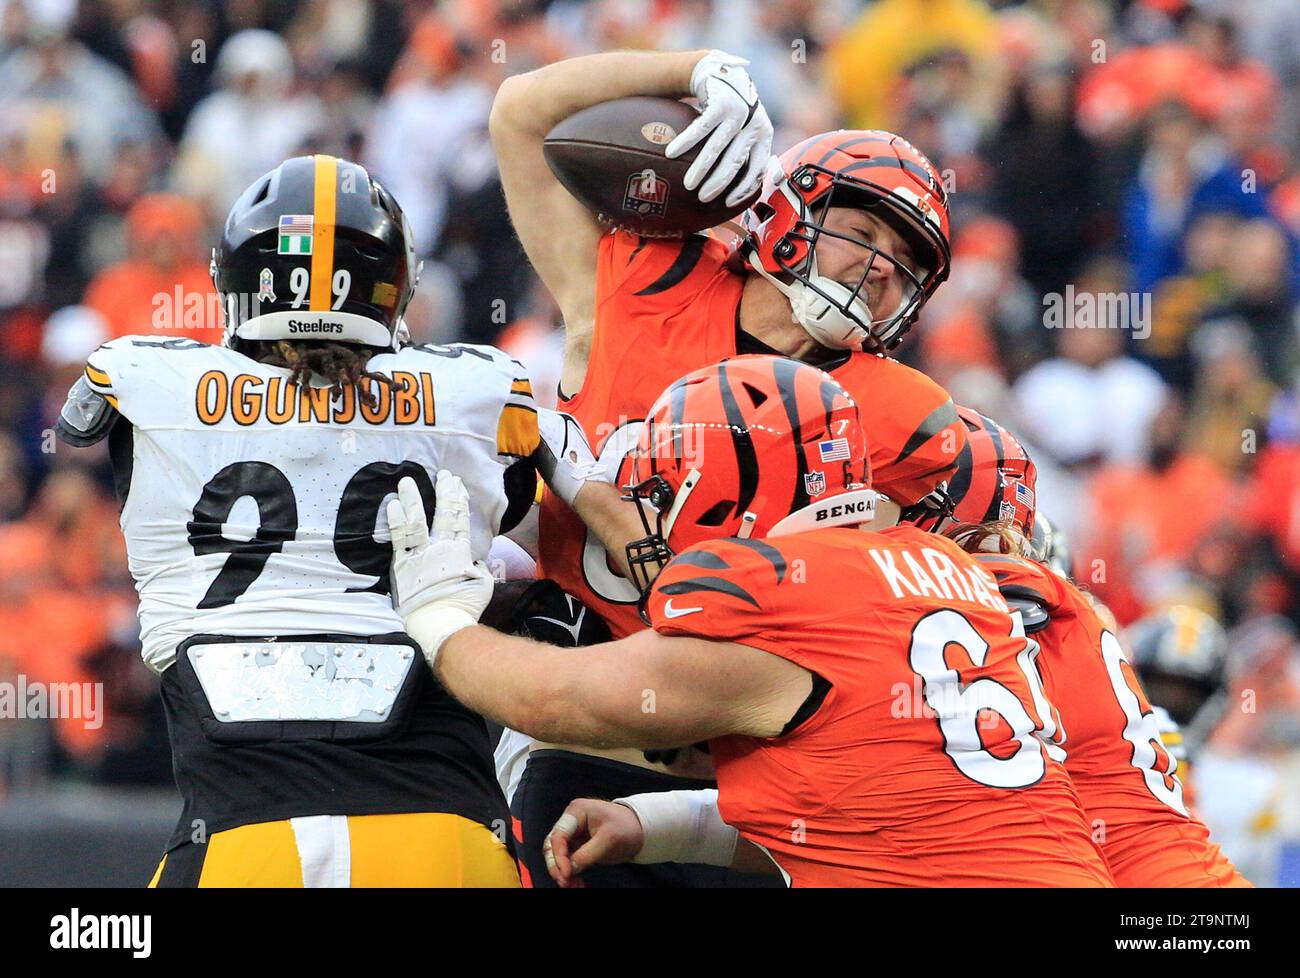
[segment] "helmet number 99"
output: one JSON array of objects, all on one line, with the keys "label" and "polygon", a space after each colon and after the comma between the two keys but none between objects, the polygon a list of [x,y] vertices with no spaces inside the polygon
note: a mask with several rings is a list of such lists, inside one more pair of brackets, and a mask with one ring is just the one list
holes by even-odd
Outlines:
[{"label": "helmet number 99", "polygon": [[[291,270],[289,285],[293,295],[292,308],[297,309],[307,302],[310,289],[310,276],[306,266],[297,266]],[[351,275],[349,269],[341,268],[335,272],[331,283],[334,299],[331,309],[335,311],[340,309],[347,298],[351,288]]]}]

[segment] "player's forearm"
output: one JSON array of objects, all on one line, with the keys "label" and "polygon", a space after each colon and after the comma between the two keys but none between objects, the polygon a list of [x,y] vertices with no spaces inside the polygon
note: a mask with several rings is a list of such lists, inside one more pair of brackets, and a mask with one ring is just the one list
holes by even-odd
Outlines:
[{"label": "player's forearm", "polygon": [[680,98],[689,96],[691,74],[697,62],[709,52],[699,50],[682,52],[653,52],[623,51],[594,54],[567,59],[506,80],[498,89],[491,115],[491,129],[530,133],[542,138],[557,124],[577,111],[608,100],[638,95]]},{"label": "player's forearm", "polygon": [[730,732],[728,711],[718,708],[716,692],[684,668],[680,678],[646,666],[637,653],[651,633],[639,633],[621,641],[565,650],[477,626],[456,631],[441,644],[436,660],[435,673],[448,691],[465,705],[491,719],[542,741],[581,744],[596,747],[670,747]]},{"label": "player's forearm", "polygon": [[462,703],[486,717],[518,731],[535,735],[533,728],[544,715],[545,703],[549,696],[548,678],[554,671],[541,668],[543,655],[548,651],[541,643],[501,633],[482,626],[461,629],[449,637],[441,646],[435,664],[436,675],[445,688]]},{"label": "player's forearm", "polygon": [[[443,686],[464,705],[499,723],[543,741],[587,744],[594,747],[641,746],[637,731],[623,723],[604,721],[600,712],[592,710],[582,689],[587,660],[609,646],[597,646],[568,650],[501,633],[479,626],[458,631],[443,643],[436,659],[436,673]],[[636,720],[638,704],[630,701],[624,715]]]},{"label": "player's forearm", "polygon": [[736,829],[725,822],[718,811],[718,789],[680,790],[637,794],[616,799],[616,803],[628,807],[635,813],[640,824],[640,849],[630,860],[644,865],[668,862],[702,864],[727,867],[737,871],[776,876],[780,871],[763,850],[740,836]]},{"label": "player's forearm", "polygon": [[575,497],[573,508],[584,523],[596,536],[623,576],[630,578],[627,561],[626,544],[643,536],[645,531],[635,513],[633,504],[623,500],[621,490],[609,483],[593,482],[587,483]]}]

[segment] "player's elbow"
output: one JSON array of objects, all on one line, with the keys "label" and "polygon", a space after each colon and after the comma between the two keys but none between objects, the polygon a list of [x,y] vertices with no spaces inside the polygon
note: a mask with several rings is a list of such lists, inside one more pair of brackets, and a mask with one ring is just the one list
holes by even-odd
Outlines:
[{"label": "player's elbow", "polygon": [[533,129],[532,123],[538,115],[530,109],[531,93],[534,87],[534,72],[507,77],[500,85],[496,93],[489,115],[489,133],[494,143],[509,137],[529,134]]}]

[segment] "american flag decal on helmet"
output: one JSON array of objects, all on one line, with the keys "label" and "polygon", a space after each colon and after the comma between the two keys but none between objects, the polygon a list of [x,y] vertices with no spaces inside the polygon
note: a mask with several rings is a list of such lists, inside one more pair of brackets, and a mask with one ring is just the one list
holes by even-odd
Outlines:
[{"label": "american flag decal on helmet", "polygon": [[848,440],[844,438],[837,438],[829,440],[818,442],[818,448],[821,461],[825,463],[850,460],[851,456]]},{"label": "american flag decal on helmet", "polygon": [[1035,509],[1035,496],[1034,491],[1022,483],[1018,482],[1015,485],[1016,503],[1031,510]]},{"label": "american flag decal on helmet", "polygon": [[311,255],[313,251],[314,214],[281,215],[279,222],[279,236],[277,253],[283,255]]}]

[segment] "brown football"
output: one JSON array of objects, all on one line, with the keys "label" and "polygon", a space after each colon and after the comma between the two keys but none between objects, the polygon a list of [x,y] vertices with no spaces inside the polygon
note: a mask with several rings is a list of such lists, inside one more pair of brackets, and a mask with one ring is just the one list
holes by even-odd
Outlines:
[{"label": "brown football", "polygon": [[576,112],[554,127],[544,141],[544,155],[550,167],[564,187],[603,221],[647,236],[666,237],[680,236],[720,225],[739,214],[752,204],[758,192],[737,206],[729,207],[724,202],[734,185],[708,203],[700,202],[697,191],[687,191],[683,183],[686,172],[707,138],[676,159],[668,160],[664,154],[666,146],[698,116],[698,110],[689,104],[669,98],[637,96],[607,101]]}]

